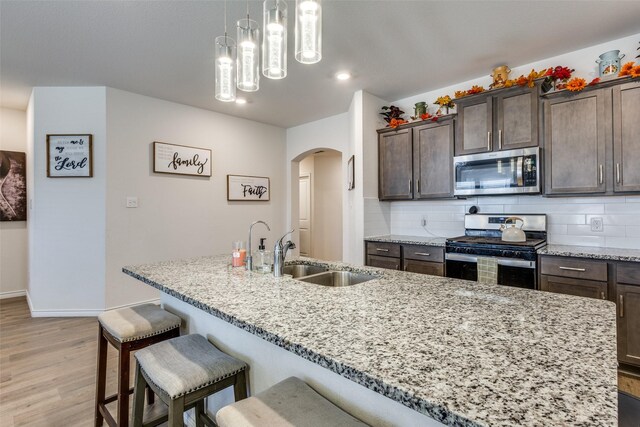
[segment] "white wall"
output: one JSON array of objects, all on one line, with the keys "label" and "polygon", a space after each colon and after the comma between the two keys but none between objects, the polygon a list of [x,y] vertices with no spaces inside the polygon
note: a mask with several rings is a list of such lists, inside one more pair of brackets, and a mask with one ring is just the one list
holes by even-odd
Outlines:
[{"label": "white wall", "polygon": [[[23,221],[2,221],[0,225],[0,299],[24,295],[27,288],[28,268],[28,244],[27,223]],[[0,108],[0,150],[27,152],[27,117],[25,111],[4,108]]]},{"label": "white wall", "polygon": [[[547,213],[549,224],[549,241],[553,243],[579,245],[616,247],[640,249],[640,227],[637,223],[640,196],[547,198],[540,196],[512,196],[508,197],[480,197],[457,201],[392,202],[390,230],[393,234],[453,236],[464,234],[463,216],[471,205],[479,205],[483,213]],[[558,65],[568,66],[576,70],[574,75],[590,80],[598,76],[596,60],[600,54],[616,48],[626,55],[622,63],[634,59],[640,34],[632,36],[529,64],[512,68],[511,77],[527,74],[532,68],[538,70]],[[452,96],[456,90],[468,89],[475,84],[484,85],[487,89],[492,78],[485,76],[477,79],[392,102],[408,112],[413,111],[414,102],[425,101],[431,105],[438,96],[448,94]],[[590,221],[593,216],[603,217],[605,229],[601,232],[590,232]],[[380,216],[375,206],[367,210],[367,221],[379,220]],[[426,229],[419,224],[424,215],[428,221]]]},{"label": "white wall", "polygon": [[336,220],[336,215],[342,213],[342,194],[347,183],[343,180],[342,169],[343,157],[338,153],[328,151],[314,156],[314,169],[315,177],[313,181],[313,223],[312,228],[315,237],[312,241],[313,248],[312,257],[325,260],[342,261],[342,250],[343,232],[342,221]]},{"label": "white wall", "polygon": [[[34,88],[30,104],[33,120],[28,129],[32,153],[28,158],[28,170],[31,207],[27,224],[29,232],[29,275],[28,296],[33,315],[55,315],[59,313],[71,313],[75,315],[94,314],[105,308],[105,196],[107,176],[106,165],[107,140],[106,123],[106,88],[42,87]],[[47,178],[46,173],[46,134],[93,134],[93,178]]]}]

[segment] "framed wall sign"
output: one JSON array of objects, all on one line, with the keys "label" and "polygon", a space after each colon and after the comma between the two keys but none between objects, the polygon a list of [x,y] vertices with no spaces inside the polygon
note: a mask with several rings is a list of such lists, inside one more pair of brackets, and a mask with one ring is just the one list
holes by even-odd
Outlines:
[{"label": "framed wall sign", "polygon": [[153,149],[153,170],[157,173],[162,173],[211,177],[211,150],[187,146],[178,145],[159,142],[154,142]]},{"label": "framed wall sign", "polygon": [[26,175],[26,154],[23,152],[17,152],[0,150],[0,221],[26,221],[27,217],[27,198]]},{"label": "framed wall sign", "polygon": [[355,187],[355,181],[354,160],[354,155],[352,155],[348,161],[348,190],[353,190]]},{"label": "framed wall sign", "polygon": [[227,175],[227,201],[270,201],[270,179],[266,177],[243,176],[237,175]]},{"label": "framed wall sign", "polygon": [[93,177],[92,162],[92,134],[47,134],[47,176],[56,178],[59,177]]}]

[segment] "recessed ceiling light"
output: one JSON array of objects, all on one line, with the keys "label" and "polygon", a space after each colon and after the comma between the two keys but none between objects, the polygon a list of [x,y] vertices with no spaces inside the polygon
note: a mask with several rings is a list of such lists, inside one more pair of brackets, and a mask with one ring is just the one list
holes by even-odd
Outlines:
[{"label": "recessed ceiling light", "polygon": [[348,72],[344,71],[342,72],[338,72],[335,76],[337,79],[342,81],[347,80],[351,78],[351,74]]},{"label": "recessed ceiling light", "polygon": [[247,102],[247,100],[243,98],[237,98],[235,102],[238,104],[246,104]]}]

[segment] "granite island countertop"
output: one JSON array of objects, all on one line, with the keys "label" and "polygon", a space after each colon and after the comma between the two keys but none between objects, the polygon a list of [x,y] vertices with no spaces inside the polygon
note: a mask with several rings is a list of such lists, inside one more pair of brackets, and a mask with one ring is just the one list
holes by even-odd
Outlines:
[{"label": "granite island countertop", "polygon": [[[288,277],[275,278],[228,267],[228,256],[171,261],[122,268],[124,272],[166,293],[406,406],[450,426],[617,426],[617,372],[615,318],[615,305],[611,302],[397,271],[330,263],[331,269],[365,271],[375,274],[379,278],[353,286],[334,288],[305,283]],[[301,258],[286,263],[328,264],[316,260]]]},{"label": "granite island countertop", "polygon": [[425,245],[443,247],[445,246],[446,238],[444,237],[413,236],[407,235],[383,235],[379,236],[375,236],[365,237],[364,240],[374,242],[395,243],[406,244]]}]

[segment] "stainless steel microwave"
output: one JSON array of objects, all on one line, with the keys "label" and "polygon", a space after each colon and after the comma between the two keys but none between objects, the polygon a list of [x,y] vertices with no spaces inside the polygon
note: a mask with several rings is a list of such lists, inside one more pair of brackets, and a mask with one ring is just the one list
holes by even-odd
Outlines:
[{"label": "stainless steel microwave", "polygon": [[482,195],[527,194],[541,193],[540,178],[540,147],[527,148],[477,154],[454,157],[454,195],[459,196]]}]

